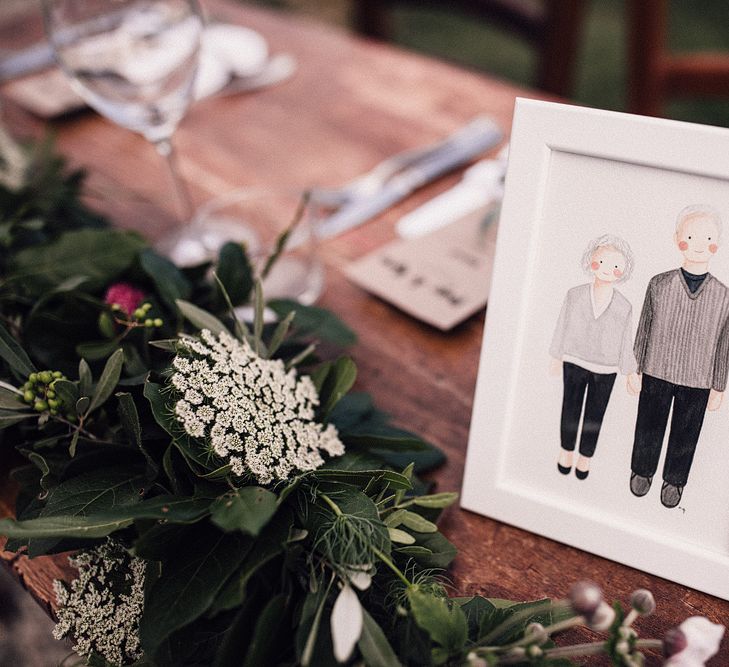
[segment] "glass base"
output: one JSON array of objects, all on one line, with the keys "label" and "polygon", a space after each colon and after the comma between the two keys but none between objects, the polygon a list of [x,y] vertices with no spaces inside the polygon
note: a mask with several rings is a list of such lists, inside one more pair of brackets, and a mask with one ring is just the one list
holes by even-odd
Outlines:
[{"label": "glass base", "polygon": [[253,230],[232,218],[216,217],[206,219],[203,224],[194,222],[185,226],[169,235],[164,237],[157,242],[155,249],[181,267],[188,267],[197,265],[216,259],[222,246],[228,242],[232,242],[244,244],[249,255],[255,255],[259,250],[260,244],[258,236]]}]

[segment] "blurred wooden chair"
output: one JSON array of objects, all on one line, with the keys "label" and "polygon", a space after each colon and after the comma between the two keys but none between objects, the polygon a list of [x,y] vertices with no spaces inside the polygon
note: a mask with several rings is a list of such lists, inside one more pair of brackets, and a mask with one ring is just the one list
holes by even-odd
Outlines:
[{"label": "blurred wooden chair", "polygon": [[668,0],[628,0],[628,107],[631,112],[654,116],[662,115],[666,101],[673,97],[702,97],[729,96],[729,53],[700,52],[683,54],[672,54],[667,46]]},{"label": "blurred wooden chair", "polygon": [[390,10],[394,5],[427,6],[448,10],[455,9],[465,14],[488,20],[519,35],[537,49],[537,69],[535,84],[540,89],[568,98],[572,91],[576,57],[586,0],[544,0],[540,3],[528,0],[451,0],[447,3],[440,0],[353,0],[353,19],[355,29],[360,33],[374,38],[389,40],[392,36]]}]

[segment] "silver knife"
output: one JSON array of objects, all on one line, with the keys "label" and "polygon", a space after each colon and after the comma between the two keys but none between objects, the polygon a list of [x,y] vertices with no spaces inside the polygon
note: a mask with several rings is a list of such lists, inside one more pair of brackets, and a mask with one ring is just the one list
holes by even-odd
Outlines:
[{"label": "silver knife", "polygon": [[47,41],[42,41],[0,58],[0,82],[4,82],[16,78],[31,74],[48,68],[56,64],[52,48]]},{"label": "silver knife", "polygon": [[502,140],[502,133],[496,124],[489,119],[483,119],[482,125],[465,140],[451,144],[442,152],[435,154],[430,158],[404,171],[391,179],[374,195],[353,200],[319,223],[316,235],[320,238],[330,238],[360,225],[402,200],[419,188],[445,174],[467,163],[477,156],[497,145]]}]

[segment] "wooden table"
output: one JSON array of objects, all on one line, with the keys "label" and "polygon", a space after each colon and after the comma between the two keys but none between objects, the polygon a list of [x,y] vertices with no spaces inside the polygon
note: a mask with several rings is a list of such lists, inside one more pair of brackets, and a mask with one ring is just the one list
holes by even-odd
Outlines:
[{"label": "wooden table", "polygon": [[[337,185],[364,171],[392,152],[437,140],[481,112],[492,115],[508,133],[515,96],[535,94],[453,66],[351,36],[342,31],[301,18],[215,1],[208,4],[213,17],[247,24],[265,34],[274,51],[286,50],[296,55],[301,68],[290,82],[252,95],[201,102],[190,111],[176,135],[183,171],[198,202],[242,185]],[[359,385],[374,394],[376,401],[402,424],[439,444],[448,455],[448,462],[434,477],[440,491],[460,488],[483,326],[481,313],[447,334],[431,329],[356,288],[342,276],[346,263],[393,238],[396,219],[457,180],[456,175],[428,188],[364,226],[323,244],[322,253],[327,270],[327,287],[320,304],[335,311],[359,333],[359,342],[351,352],[359,368]],[[443,531],[461,550],[450,575],[459,593],[523,599],[564,596],[574,581],[587,578],[602,584],[608,596],[626,600],[636,587],[651,588],[658,602],[658,613],[637,623],[643,635],[659,636],[686,617],[699,613],[724,624],[729,618],[729,603],[475,514],[452,508],[442,522]],[[90,187],[104,194],[102,208],[122,226],[135,228],[154,238],[174,224],[174,205],[164,169],[152,148],[141,138],[89,113],[53,123],[60,149],[74,163],[90,170]],[[40,558],[35,561],[0,553],[40,603],[52,607],[51,581],[68,570],[63,558]],[[5,119],[20,134],[38,136],[44,126],[20,110],[6,104]],[[12,489],[6,481],[1,488],[0,514],[12,509]],[[711,665],[729,665],[727,655],[713,659]]]}]

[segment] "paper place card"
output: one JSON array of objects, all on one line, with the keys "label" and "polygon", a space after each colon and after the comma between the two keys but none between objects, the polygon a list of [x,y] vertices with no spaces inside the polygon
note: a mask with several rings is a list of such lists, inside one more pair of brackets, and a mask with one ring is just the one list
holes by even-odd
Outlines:
[{"label": "paper place card", "polygon": [[495,208],[487,206],[428,235],[411,239],[394,241],[351,264],[346,271],[348,277],[361,287],[396,306],[405,312],[439,329],[447,331],[485,306],[489,292],[497,229]]}]

